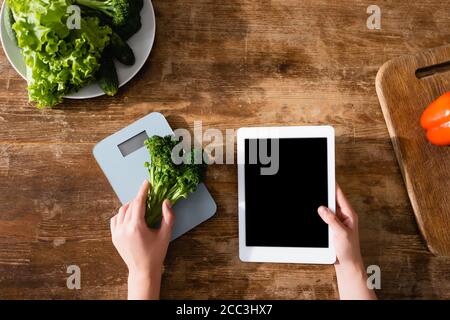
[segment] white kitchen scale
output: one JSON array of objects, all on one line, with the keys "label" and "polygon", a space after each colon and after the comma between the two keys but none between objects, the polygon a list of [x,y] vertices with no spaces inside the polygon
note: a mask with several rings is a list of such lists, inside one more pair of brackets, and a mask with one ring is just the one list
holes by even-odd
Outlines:
[{"label": "white kitchen scale", "polygon": [[[145,161],[150,162],[150,157],[147,149],[144,144],[145,140],[154,135],[162,136],[175,135],[165,118],[161,113],[151,113],[101,141],[94,147],[93,152],[94,156],[118,197],[123,205],[135,197],[144,179],[149,179],[148,170],[144,166]],[[187,199],[179,200],[174,206],[174,210],[176,218],[172,234],[172,241],[211,217],[215,214],[217,207],[215,202],[204,184],[200,183],[195,193],[189,194]]]}]

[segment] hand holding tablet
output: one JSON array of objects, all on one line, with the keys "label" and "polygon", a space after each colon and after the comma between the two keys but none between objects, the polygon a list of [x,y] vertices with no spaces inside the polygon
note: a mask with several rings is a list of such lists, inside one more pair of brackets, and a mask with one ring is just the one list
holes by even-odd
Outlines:
[{"label": "hand holding tablet", "polygon": [[315,263],[331,264],[335,262],[336,257],[329,226],[323,221],[317,213],[318,206],[325,205],[335,212],[334,129],[328,125],[319,127],[285,127],[243,128],[238,131],[238,169],[239,191],[239,253],[242,261],[265,262]]}]

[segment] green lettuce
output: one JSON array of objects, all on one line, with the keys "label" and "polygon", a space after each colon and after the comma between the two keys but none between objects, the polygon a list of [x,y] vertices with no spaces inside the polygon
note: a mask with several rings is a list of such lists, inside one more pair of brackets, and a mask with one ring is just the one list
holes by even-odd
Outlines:
[{"label": "green lettuce", "polygon": [[104,49],[108,45],[112,31],[108,26],[101,26],[98,18],[92,17],[81,17],[80,29],[68,29],[66,22],[69,16],[67,10],[70,5],[70,0],[7,0],[15,19],[13,26],[27,69],[27,76],[29,99],[37,103],[37,107],[51,107],[61,102],[64,95],[80,89],[95,79],[95,75],[100,66],[100,59]]}]

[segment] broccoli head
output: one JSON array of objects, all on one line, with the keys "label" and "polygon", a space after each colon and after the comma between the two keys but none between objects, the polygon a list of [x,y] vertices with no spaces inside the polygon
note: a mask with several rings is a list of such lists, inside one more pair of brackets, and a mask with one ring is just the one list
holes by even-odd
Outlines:
[{"label": "broccoli head", "polygon": [[124,40],[128,40],[129,38],[140,30],[142,26],[141,19],[139,11],[138,13],[132,14],[125,25],[119,27],[115,27],[113,26],[114,31]]},{"label": "broccoli head", "polygon": [[78,4],[99,11],[106,15],[112,19],[112,24],[117,27],[125,25],[130,17],[132,13],[133,9],[131,6],[132,1],[128,0],[74,0]]},{"label": "broccoli head", "polygon": [[198,184],[204,179],[205,164],[195,164],[196,153],[202,150],[184,150],[183,159],[182,164],[175,164],[172,159],[172,153],[179,140],[169,135],[164,137],[157,136],[153,136],[146,141],[145,144],[150,154],[150,163],[146,162],[145,165],[148,169],[150,186],[148,194],[146,210],[146,221],[149,227],[157,227],[161,221],[162,213],[162,204],[165,199],[169,200],[173,205],[179,200],[187,197],[189,193],[196,191]]},{"label": "broccoli head", "polygon": [[116,33],[125,41],[140,30],[142,25],[140,13],[144,4],[143,0],[72,0],[72,2],[81,6],[83,14],[90,16],[96,16],[100,18],[103,23],[108,25],[113,28]]}]

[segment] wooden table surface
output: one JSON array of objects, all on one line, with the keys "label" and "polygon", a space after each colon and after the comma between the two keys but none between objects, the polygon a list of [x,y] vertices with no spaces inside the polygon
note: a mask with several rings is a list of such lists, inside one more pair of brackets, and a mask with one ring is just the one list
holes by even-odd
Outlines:
[{"label": "wooden table surface", "polygon": [[[418,229],[393,150],[376,94],[374,82],[377,71],[384,62],[399,55],[446,44],[450,39],[450,6],[439,0],[379,2],[382,12],[382,30],[367,30],[367,7],[372,3],[367,1],[285,0],[260,1],[256,0],[155,0],[154,4],[157,22],[156,42],[150,58],[138,76],[114,98],[103,97],[84,101],[67,101],[57,109],[40,111],[27,102],[26,85],[9,64],[2,50],[0,54],[0,298],[38,299],[57,298],[120,299],[126,297],[127,270],[110,241],[109,219],[119,207],[119,202],[92,155],[92,148],[98,141],[154,110],[162,112],[174,128],[186,127],[192,129],[194,120],[202,120],[204,128],[235,129],[244,126],[273,125],[333,125],[336,130],[336,167],[337,179],[360,216],[361,248],[366,265],[377,264],[381,269],[380,298],[450,298],[450,259],[435,257],[427,249]],[[339,298],[333,266],[242,263],[238,259],[237,192],[236,166],[218,165],[209,168],[207,184],[218,205],[216,216],[171,244],[162,283],[162,298],[216,298],[332,299]],[[66,288],[67,266],[74,264],[81,268],[81,290],[70,290]]]}]

